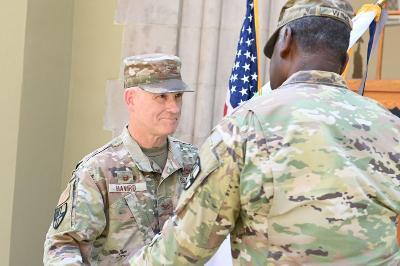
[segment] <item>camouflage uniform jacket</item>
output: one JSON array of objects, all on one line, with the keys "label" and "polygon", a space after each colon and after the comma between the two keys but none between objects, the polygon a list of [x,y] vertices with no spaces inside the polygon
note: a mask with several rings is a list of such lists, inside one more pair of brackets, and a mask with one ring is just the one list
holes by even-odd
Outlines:
[{"label": "camouflage uniform jacket", "polygon": [[44,249],[44,265],[120,265],[127,256],[150,242],[154,236],[173,212],[187,176],[190,172],[197,155],[197,148],[168,136],[169,148],[167,161],[163,171],[143,154],[139,146],[131,137],[126,128],[121,135],[83,159],[79,167],[75,170],[66,190],[62,194],[55,212],[53,222],[47,234]]},{"label": "camouflage uniform jacket", "polygon": [[317,71],[302,71],[294,74],[278,89],[268,95],[251,100],[217,125],[200,150],[200,168],[195,166],[191,179],[193,184],[182,193],[174,217],[166,222],[161,234],[157,235],[149,246],[142,249],[129,261],[134,265],[173,265],[202,264],[214,253],[227,234],[231,233],[231,248],[235,265],[400,265],[400,253],[396,238],[396,217],[400,212],[400,120],[375,101],[360,96],[347,89],[344,80],[336,73]]}]

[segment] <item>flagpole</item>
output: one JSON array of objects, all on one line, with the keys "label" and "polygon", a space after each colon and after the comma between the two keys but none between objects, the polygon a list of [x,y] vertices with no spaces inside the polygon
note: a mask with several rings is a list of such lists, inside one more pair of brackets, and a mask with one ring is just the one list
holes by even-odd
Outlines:
[{"label": "flagpole", "polygon": [[261,69],[260,66],[261,65],[260,61],[261,56],[260,51],[260,38],[259,31],[260,33],[259,22],[259,9],[258,0],[253,0],[254,8],[255,29],[256,33],[255,34],[255,38],[257,50],[257,76],[258,74],[257,81],[257,87],[258,95],[262,96],[262,89],[260,79],[261,79],[260,70]]},{"label": "flagpole", "polygon": [[[358,91],[359,94],[362,95],[364,94],[365,86],[368,74],[368,67],[369,61],[372,51],[374,47],[374,41],[378,40],[382,36],[380,31],[382,31],[383,33],[384,28],[385,18],[382,18],[382,13],[385,7],[387,0],[379,0],[374,4],[376,5],[369,5],[372,6],[371,10],[372,10],[374,6],[376,10],[375,12],[375,16],[371,23],[369,27],[370,37],[369,44],[368,42],[367,58],[365,66],[366,66],[366,69]],[[365,4],[366,8],[368,11],[368,5],[366,5]],[[378,65],[382,63],[378,62]],[[377,29],[378,27],[378,31],[376,31]],[[380,67],[382,66],[377,66]]]},{"label": "flagpole", "polygon": [[376,4],[377,5],[381,7],[382,9],[385,4],[386,4],[387,0],[378,0]]}]

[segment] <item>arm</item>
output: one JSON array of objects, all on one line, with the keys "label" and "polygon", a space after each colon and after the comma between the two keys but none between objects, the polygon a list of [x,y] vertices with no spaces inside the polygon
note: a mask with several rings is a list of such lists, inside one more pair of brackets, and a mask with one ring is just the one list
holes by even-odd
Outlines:
[{"label": "arm", "polygon": [[[152,243],[137,253],[131,260],[132,265],[172,265],[203,264],[209,259],[229,233],[233,230],[240,211],[240,177],[244,167],[246,149],[249,138],[254,138],[255,128],[251,126],[245,121],[241,121],[242,127],[232,118],[228,118],[219,124],[200,149],[200,163],[201,169],[194,182],[182,195],[179,202],[174,216],[165,223],[162,233],[154,238]],[[191,173],[196,175],[196,170]]]},{"label": "arm", "polygon": [[47,233],[44,248],[44,255],[43,259],[44,265],[81,265],[86,262],[86,258],[90,255],[92,242],[101,234],[105,227],[106,223],[103,198],[96,184],[88,172],[86,168],[81,168],[76,172],[63,193],[56,208],[52,223]]},{"label": "arm", "polygon": [[[230,167],[222,167],[214,156],[210,147],[210,142],[207,140],[200,152],[201,167],[201,171],[195,180],[192,186],[182,194],[176,210],[176,215],[165,223],[161,237],[154,239],[150,246],[145,248],[138,261],[136,261],[137,265],[156,265],[203,264],[215,251],[232,229],[239,210],[238,183],[240,170],[238,169],[237,164],[230,163]],[[233,175],[226,175],[230,171]],[[145,259],[146,256],[147,260],[140,261],[140,259]],[[223,162],[228,163],[228,159]]]}]

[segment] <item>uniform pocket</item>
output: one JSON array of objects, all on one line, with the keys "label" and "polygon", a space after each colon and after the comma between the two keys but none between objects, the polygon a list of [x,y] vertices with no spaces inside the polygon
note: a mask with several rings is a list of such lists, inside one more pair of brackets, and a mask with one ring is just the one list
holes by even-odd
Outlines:
[{"label": "uniform pocket", "polygon": [[131,213],[137,224],[138,228],[144,235],[146,244],[150,243],[151,240],[155,235],[153,231],[158,228],[157,219],[155,219],[155,204],[148,201],[144,202],[138,199],[138,198],[134,193],[130,193],[124,197],[127,205]]},{"label": "uniform pocket", "polygon": [[159,221],[159,228],[160,230],[163,226],[163,225],[168,218],[172,216],[174,207],[173,201],[172,197],[166,196],[162,197],[161,196],[158,200],[157,206]]},{"label": "uniform pocket", "polygon": [[130,210],[137,223],[141,225],[150,223],[150,219],[145,208],[147,206],[141,206],[144,204],[140,204],[139,200],[136,196],[135,194],[129,194],[124,197],[124,198],[128,207]]},{"label": "uniform pocket", "polygon": [[109,227],[110,233],[117,233],[123,230],[129,231],[129,235],[139,233],[136,231],[141,231],[137,219],[134,215],[126,199],[127,195],[121,195],[121,197],[113,200],[115,201],[110,205],[109,212]]},{"label": "uniform pocket", "polygon": [[147,223],[148,219],[141,214],[137,203],[135,205],[135,194],[126,193],[113,193],[113,198],[108,211],[108,230],[104,236],[104,244],[100,245],[101,253],[99,260],[103,262],[99,265],[120,265],[120,261],[130,254],[135,252],[149,242],[149,234],[144,228],[143,224]]}]

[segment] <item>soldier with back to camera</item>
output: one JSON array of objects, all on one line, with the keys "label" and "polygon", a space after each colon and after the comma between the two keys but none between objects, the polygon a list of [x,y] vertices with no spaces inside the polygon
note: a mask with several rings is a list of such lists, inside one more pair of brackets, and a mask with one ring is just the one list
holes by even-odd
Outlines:
[{"label": "soldier with back to camera", "polygon": [[399,244],[396,240],[396,220],[400,212],[400,120],[381,105],[373,100],[357,95],[347,88],[345,80],[340,76],[346,65],[351,24],[352,8],[345,0],[288,0],[282,9],[276,31],[270,38],[264,50],[267,57],[271,58],[270,77],[273,93],[250,100],[217,125],[200,150],[200,162],[191,173],[190,182],[180,199],[174,217],[166,222],[160,234],[130,260],[133,265],[173,265],[202,264],[213,254],[227,235],[231,233],[231,246],[234,265],[400,265]]}]

